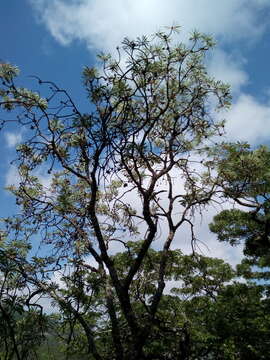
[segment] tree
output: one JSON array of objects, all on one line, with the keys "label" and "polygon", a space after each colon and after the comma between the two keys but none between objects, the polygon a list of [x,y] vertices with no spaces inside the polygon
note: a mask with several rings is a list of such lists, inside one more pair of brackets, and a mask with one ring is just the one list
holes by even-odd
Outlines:
[{"label": "tree", "polygon": [[249,144],[225,144],[223,147],[222,156],[219,165],[220,184],[224,190],[225,196],[234,200],[241,208],[221,211],[215,218],[209,229],[218,234],[219,241],[227,241],[234,245],[239,243],[244,239],[244,252],[248,256],[259,258],[265,255],[269,256],[270,234],[270,207],[269,203],[270,197],[270,173],[268,167],[270,159],[270,151],[266,146],[261,146],[255,150],[251,150]]},{"label": "tree", "polygon": [[[261,146],[256,149],[251,149],[248,144],[225,144],[223,149],[219,167],[219,175],[220,183],[226,196],[234,200],[238,207],[231,209],[222,211],[214,217],[213,221],[210,225],[210,230],[218,235],[219,241],[226,241],[235,246],[243,241],[245,258],[242,264],[242,270],[245,277],[261,280],[270,280],[268,268],[269,265],[270,247],[270,175],[268,166],[270,159],[270,150],[265,146]],[[250,268],[252,265],[257,267],[257,271]]]},{"label": "tree", "polygon": [[243,274],[233,271],[231,267],[220,259],[210,258],[202,256],[180,256],[176,267],[179,278],[183,281],[173,290],[178,296],[178,304],[175,314],[171,316],[180,323],[179,319],[186,319],[186,325],[185,347],[187,356],[175,354],[170,358],[191,359],[231,359],[267,359],[269,355],[269,300],[265,296],[265,287],[252,282],[243,283],[239,282],[239,275]]},{"label": "tree", "polygon": [[[173,281],[174,287],[163,295],[161,299],[151,333],[144,346],[144,352],[147,359],[182,359],[197,360],[220,359],[224,360],[265,359],[269,358],[269,300],[265,296],[265,287],[251,282],[247,283],[240,283],[237,278],[241,273],[232,270],[231,266],[220,259],[210,258],[198,254],[184,255],[178,250],[171,250],[169,254],[168,264],[165,275],[165,282]],[[83,283],[92,288],[91,292],[78,296],[78,289],[75,285],[74,277],[78,278],[78,274],[73,273],[62,279],[67,285],[62,294],[65,303],[77,304],[78,312],[69,312],[64,307],[58,317],[58,328],[59,338],[58,342],[62,347],[62,351],[70,358],[87,358],[87,339],[82,320],[90,324],[98,335],[96,344],[98,351],[102,358],[109,358],[113,351],[114,346],[112,341],[109,315],[106,309],[106,300],[104,293],[106,278],[101,280],[97,272],[90,277],[86,272],[80,276]],[[139,322],[145,322],[144,312],[149,300],[154,294],[158,265],[162,252],[151,249],[145,258],[141,267],[139,276],[132,282],[130,290],[131,305],[135,308]],[[119,273],[123,274],[131,260],[140,249],[139,243],[129,243],[129,250],[115,255],[113,259]],[[122,315],[118,320],[122,326],[122,333],[124,351],[128,343],[127,338],[129,333]],[[119,313],[120,306],[116,299],[116,308]],[[62,358],[60,350],[58,357]]]},{"label": "tree", "polygon": [[28,280],[28,276],[30,272],[26,265],[27,263],[26,258],[29,248],[28,244],[22,241],[18,242],[13,241],[9,242],[5,239],[4,233],[1,233],[0,248],[0,353],[1,359],[11,359],[22,360],[36,358],[36,352],[39,346],[45,340],[45,332],[47,328],[47,317],[42,313],[42,308],[37,302],[35,297],[40,291],[35,291],[30,286]]},{"label": "tree", "polygon": [[[46,99],[41,98],[38,94],[17,86],[14,79],[19,70],[8,64],[2,64],[0,70],[2,84],[0,105],[5,109],[17,114],[17,122],[26,128],[24,141],[17,149],[17,164],[21,179],[19,187],[10,186],[22,210],[17,218],[7,220],[12,224],[18,224],[20,231],[11,236],[35,236],[46,246],[50,256],[35,258],[35,263],[43,265],[42,280],[37,276],[35,280],[35,286],[52,297],[62,310],[76,318],[85,332],[90,359],[170,359],[170,354],[162,353],[162,348],[149,352],[156,345],[153,336],[164,296],[165,281],[170,261],[170,248],[179,228],[186,224],[191,228],[189,238],[194,247],[196,238],[193,227],[193,217],[210,203],[216,191],[216,184],[212,176],[212,159],[209,150],[212,138],[223,134],[223,123],[214,121],[211,115],[211,107],[223,108],[229,106],[230,98],[228,86],[209,77],[204,66],[204,56],[213,45],[211,38],[196,32],[191,36],[189,45],[175,44],[172,29],[167,33],[160,32],[151,38],[144,37],[134,40],[124,39],[122,50],[118,47],[119,60],[114,60],[110,55],[101,55],[102,70],[86,67],[83,74],[84,83],[90,100],[89,113],[81,113],[67,92],[53,83],[38,79],[39,85],[50,87],[45,92]],[[82,317],[83,306],[82,301],[90,292],[100,291],[106,300],[100,305],[110,321],[108,338],[113,354],[102,354],[99,343],[100,337],[99,328],[102,318],[97,321],[91,316],[91,306],[99,306],[92,302],[88,307],[89,318]],[[134,298],[134,286],[139,278],[145,260],[159,239],[162,226],[161,252],[156,258],[154,279],[150,285],[151,292],[144,299]],[[70,277],[64,273],[72,299],[62,296],[57,284],[50,283],[50,275],[57,269],[63,271],[65,267],[73,270]],[[138,247],[122,270],[113,256],[113,248],[130,251],[130,241],[135,242]],[[40,181],[38,176],[45,168],[50,175],[50,185],[47,189]]]},{"label": "tree", "polygon": [[[237,268],[238,275],[244,278],[248,285],[240,284],[236,287],[228,288],[227,294],[231,297],[240,296],[241,300],[241,308],[236,304],[231,304],[238,317],[242,310],[245,310],[245,318],[240,327],[236,326],[234,330],[239,338],[237,346],[243,358],[255,359],[259,358],[266,359],[269,355],[264,345],[268,345],[269,319],[267,313],[269,306],[269,283],[270,275],[269,271],[270,247],[270,209],[269,205],[270,195],[270,175],[269,170],[270,150],[264,145],[252,150],[248,144],[237,143],[239,144],[224,144],[219,148],[220,160],[218,168],[220,185],[226,197],[234,200],[236,207],[228,210],[224,210],[214,217],[213,221],[210,225],[210,230],[217,234],[219,240],[228,242],[233,246],[243,243],[245,256]],[[246,331],[251,329],[256,326],[256,342],[251,341],[253,334]],[[244,339],[248,341],[249,345],[240,346]]]}]

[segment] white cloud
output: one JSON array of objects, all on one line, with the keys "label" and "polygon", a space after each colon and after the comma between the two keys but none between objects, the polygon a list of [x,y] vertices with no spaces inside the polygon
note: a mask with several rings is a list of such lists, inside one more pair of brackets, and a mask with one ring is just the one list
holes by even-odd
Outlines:
[{"label": "white cloud", "polygon": [[[194,244],[196,252],[197,251],[205,256],[222,258],[226,262],[234,266],[240,262],[242,257],[242,246],[233,247],[227,243],[218,241],[216,235],[210,232],[208,223],[212,222],[214,216],[222,210],[231,208],[236,204],[228,201],[224,202],[219,198],[215,198],[211,205],[207,205],[200,214],[199,210],[195,210],[194,215],[190,219],[194,226],[194,232],[197,240]],[[172,245],[172,249],[179,249],[185,254],[190,254],[192,251],[192,238],[189,223],[183,223],[176,232]],[[185,175],[178,169],[174,168],[170,173],[173,185],[172,192],[173,197],[177,195],[185,193],[184,183],[185,181]],[[168,222],[164,219],[159,222],[157,237],[152,245],[155,250],[161,250],[169,233]],[[131,205],[138,215],[142,216],[142,200],[135,191],[129,191],[120,199],[127,205]],[[157,184],[155,191],[164,191],[164,193],[160,193],[160,197],[159,204],[167,211],[169,206],[168,197],[168,182],[164,176]],[[172,215],[173,220],[175,224],[180,220],[183,214],[183,208],[179,202],[175,202]],[[118,242],[114,241],[109,244],[110,254],[114,254],[125,249]],[[140,232],[140,236],[142,239],[147,232],[147,224],[139,219],[136,223]],[[198,163],[193,163],[192,168],[201,174],[205,170],[202,166],[198,157]],[[126,233],[122,240],[126,240]],[[131,237],[127,240],[133,240]],[[193,161],[197,158],[193,157]],[[188,218],[188,213],[185,217]]]},{"label": "white cloud", "polygon": [[270,124],[270,106],[263,104],[259,102],[253,97],[246,94],[242,94],[233,105],[226,115],[227,123],[226,130],[227,128],[227,136],[229,140],[234,141],[246,141],[254,145],[261,143],[265,143],[269,142]]},{"label": "white cloud", "polygon": [[231,88],[233,94],[238,94],[240,91],[242,86],[246,85],[248,81],[248,76],[246,72],[241,69],[246,60],[240,59],[239,53],[235,59],[233,56],[227,54],[223,51],[218,49],[219,50],[215,50],[209,61],[208,68],[209,74],[215,78],[224,82],[230,84]]},{"label": "white cloud", "polygon": [[5,181],[5,187],[12,186],[18,187],[20,183],[21,179],[16,166],[12,165],[11,164],[6,174]]},{"label": "white cloud", "polygon": [[[241,245],[233,247],[227,243],[218,241],[216,235],[210,232],[209,227],[209,223],[213,222],[213,217],[221,211],[225,209],[230,209],[233,205],[227,202],[217,206],[209,205],[202,213],[202,217],[197,211],[192,222],[194,225],[194,231],[196,239],[195,245],[193,244],[196,251],[204,256],[220,258],[234,266],[240,262],[243,255],[242,251],[244,247]],[[180,249],[185,254],[191,254],[193,249],[192,248],[190,228],[191,227],[186,224],[177,231],[172,247],[174,249]]]},{"label": "white cloud", "polygon": [[85,41],[88,47],[100,50],[111,51],[120,43],[124,36],[135,37],[139,35],[152,33],[165,25],[170,25],[174,23],[182,25],[185,31],[189,31],[195,28],[226,40],[232,41],[241,39],[252,40],[262,34],[266,25],[259,21],[258,17],[261,11],[270,7],[269,1],[257,0],[228,0],[224,1],[208,0],[170,0],[166,1],[162,0],[113,0],[75,0],[71,1],[59,0],[29,0],[36,10],[39,20],[44,23],[54,38],[62,44],[66,45],[75,40]]},{"label": "white cloud", "polygon": [[5,137],[7,144],[8,147],[10,148],[14,147],[19,144],[22,140],[22,135],[19,133],[17,133],[5,132]]}]

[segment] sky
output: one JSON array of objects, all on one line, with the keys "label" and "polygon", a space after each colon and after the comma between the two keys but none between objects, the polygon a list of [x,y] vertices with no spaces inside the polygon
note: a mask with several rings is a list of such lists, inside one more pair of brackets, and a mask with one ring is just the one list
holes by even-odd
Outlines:
[{"label": "sky", "polygon": [[[254,148],[260,144],[270,144],[270,75],[269,68],[270,46],[270,0],[227,0],[223,1],[211,0],[58,0],[2,0],[0,4],[0,23],[1,45],[0,59],[16,65],[21,69],[20,82],[32,89],[36,89],[37,85],[30,75],[36,75],[45,80],[51,80],[69,91],[75,102],[85,109],[89,106],[85,98],[85,92],[81,83],[81,73],[84,66],[94,65],[96,61],[96,54],[100,52],[109,52],[114,53],[124,37],[135,38],[141,35],[151,34],[167,26],[179,25],[183,28],[180,37],[185,41],[191,31],[195,29],[213,36],[217,42],[216,48],[212,51],[208,60],[208,70],[210,74],[221,80],[231,84],[233,99],[232,108],[224,115],[227,121],[227,130],[226,141],[248,141]],[[0,134],[2,160],[0,164],[0,216],[10,215],[16,210],[13,199],[3,188],[16,181],[16,173],[10,162],[14,156],[16,146],[23,137],[22,129],[12,128]],[[240,249],[226,248],[211,238],[208,243],[211,250],[210,256],[220,256],[233,263],[240,257]],[[207,223],[199,230],[207,237]],[[205,218],[210,221],[214,211],[209,211]]]}]

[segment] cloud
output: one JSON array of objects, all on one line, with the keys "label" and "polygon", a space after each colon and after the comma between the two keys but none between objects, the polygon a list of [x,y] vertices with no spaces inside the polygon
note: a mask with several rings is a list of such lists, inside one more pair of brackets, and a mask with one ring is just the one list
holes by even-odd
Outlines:
[{"label": "cloud", "polygon": [[[240,262],[243,255],[243,246],[232,247],[231,245],[225,242],[219,242],[216,235],[210,232],[209,227],[209,223],[213,222],[213,217],[221,211],[225,209],[229,209],[234,205],[230,202],[226,202],[221,205],[214,206],[211,204],[204,209],[201,215],[197,210],[192,221],[194,227],[194,231],[196,239],[195,243],[193,244],[195,251],[205,256],[220,258],[234,266]],[[172,244],[172,249],[180,249],[185,254],[191,254],[193,249],[191,240],[190,225],[184,224],[177,232],[174,240]]]},{"label": "cloud", "polygon": [[11,164],[6,174],[5,181],[5,187],[12,186],[18,187],[20,184],[21,179],[18,171],[16,166],[12,165]]},{"label": "cloud", "polygon": [[135,37],[139,35],[153,33],[163,26],[175,23],[182,25],[185,31],[190,31],[195,28],[213,35],[226,41],[233,41],[241,39],[252,40],[261,35],[267,26],[259,20],[259,15],[270,8],[270,1],[256,0],[227,0],[222,2],[214,0],[170,0],[166,1],[162,0],[112,0],[73,0],[69,1],[59,0],[29,0],[36,12],[38,19],[44,24],[55,39],[63,45],[68,45],[73,41],[80,40],[85,42],[89,49],[112,51],[120,43],[124,36]]},{"label": "cloud", "polygon": [[[234,202],[215,197],[211,203],[200,209],[194,209],[194,211],[185,214],[185,219],[190,219],[194,227],[194,233],[197,240],[193,244],[196,251],[205,256],[222,258],[226,262],[234,266],[240,262],[243,255],[242,250],[242,246],[233,247],[229,244],[224,242],[219,242],[216,235],[210,232],[209,227],[209,223],[213,221],[213,217],[221,211],[225,209],[229,209],[237,206]],[[179,249],[185,254],[192,254],[192,238],[190,225],[185,221],[177,230],[172,243],[172,249]],[[186,175],[177,168],[173,168],[170,173],[172,180],[172,196],[186,193],[185,186]],[[143,217],[142,210],[142,198],[133,190],[122,195],[121,201],[128,206],[130,206],[135,210],[137,215]],[[159,222],[157,235],[152,245],[155,250],[161,250],[169,233],[168,222],[160,217]],[[158,181],[154,191],[165,191],[159,194],[159,203],[167,212],[169,205],[168,196],[169,186],[168,182],[165,176]],[[175,224],[182,218],[184,207],[177,201],[175,201],[172,212],[172,219]],[[109,249],[110,255],[125,250],[118,241],[109,242]],[[137,226],[140,233],[140,238],[144,238],[148,228],[145,222],[140,219],[134,221]],[[195,157],[192,157],[192,169],[198,173],[203,173],[205,169],[200,162],[201,158],[197,158],[197,163],[195,163]],[[131,241],[136,239],[124,233],[122,240],[127,240]],[[121,178],[121,173],[118,177]]]},{"label": "cloud", "polygon": [[5,132],[5,139],[7,143],[7,146],[10,148],[14,147],[19,144],[22,140],[22,135],[19,133],[17,133]]},{"label": "cloud", "polygon": [[253,97],[249,95],[245,94],[241,94],[237,100],[232,106],[230,110],[226,113],[227,125],[226,127],[227,131],[227,138],[231,141],[244,141],[248,142],[253,145],[260,143],[269,143],[270,123],[270,106],[267,104],[263,104],[258,101]]},{"label": "cloud", "polygon": [[237,53],[237,58],[231,55],[227,54],[220,49],[215,50],[210,59],[208,65],[208,70],[209,74],[215,78],[224,82],[230,84],[231,88],[232,94],[236,95],[240,92],[242,87],[248,83],[248,75],[242,68],[245,62],[245,59],[242,59]]}]

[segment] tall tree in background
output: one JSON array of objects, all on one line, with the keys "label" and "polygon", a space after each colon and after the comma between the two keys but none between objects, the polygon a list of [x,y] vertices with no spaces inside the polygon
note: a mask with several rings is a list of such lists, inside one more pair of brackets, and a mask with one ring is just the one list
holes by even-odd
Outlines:
[{"label": "tall tree in background", "polygon": [[[243,245],[244,257],[237,267],[237,274],[245,280],[244,284],[235,284],[226,288],[224,294],[227,303],[231,303],[231,314],[225,310],[223,322],[220,317],[221,326],[233,336],[237,342],[238,358],[259,359],[266,359],[270,356],[268,352],[270,323],[269,322],[269,284],[270,274],[269,270],[270,250],[270,176],[269,168],[270,154],[269,148],[263,146],[253,149],[247,144],[223,144],[218,150],[220,160],[218,168],[220,186],[223,190],[225,197],[234,201],[234,208],[221,211],[213,220],[210,226],[210,230],[217,234],[218,240],[227,242],[234,246]],[[234,324],[233,328],[228,324],[231,320]]]},{"label": "tall tree in background", "polygon": [[[101,65],[99,69],[85,67],[83,75],[84,82],[90,102],[89,111],[82,114],[66,91],[50,82],[38,81],[44,89],[45,98],[16,85],[14,80],[19,70],[8,64],[1,64],[0,69],[2,82],[0,106],[18,116],[15,121],[26,129],[23,142],[17,149],[18,157],[16,162],[21,179],[18,187],[10,186],[21,208],[20,216],[5,220],[11,237],[35,238],[47,247],[42,256],[32,259],[40,271],[39,277],[31,278],[33,289],[49,294],[63,311],[75,318],[85,333],[90,359],[169,359],[171,355],[156,344],[152,336],[157,326],[159,309],[162,305],[166,275],[170,262],[170,248],[179,228],[188,225],[190,232],[183,241],[190,241],[194,247],[196,238],[194,232],[194,213],[200,213],[211,202],[219,183],[211,174],[216,158],[209,151],[214,138],[223,134],[223,123],[216,122],[211,115],[213,108],[226,108],[230,101],[228,86],[209,77],[204,66],[204,56],[213,45],[211,38],[195,32],[187,45],[177,43],[173,35],[175,28],[167,33],[160,32],[150,38],[144,37],[132,41],[126,38],[116,60],[108,55],[100,55]],[[153,245],[161,250],[155,260],[155,276],[148,296],[134,295],[134,287],[139,281],[143,266]],[[109,319],[108,338],[112,352],[107,353],[100,343],[100,325]],[[51,280],[56,270],[60,272],[69,289],[65,295]],[[113,255],[117,249],[131,254],[123,270]],[[188,359],[187,350],[183,344],[176,353],[179,358]],[[47,186],[38,177],[46,171],[49,178]],[[177,336],[185,336],[185,323]],[[101,315],[96,320],[97,312],[92,309],[99,309]],[[134,241],[137,245],[136,251],[131,251]],[[101,293],[103,301],[94,294]]]},{"label": "tall tree in background", "polygon": [[[268,271],[270,256],[270,174],[269,170],[270,156],[270,150],[265,146],[261,146],[256,149],[251,149],[248,144],[225,144],[222,151],[219,150],[220,160],[218,168],[220,184],[226,196],[234,201],[237,206],[229,210],[224,210],[214,217],[212,224],[210,224],[210,230],[217,234],[219,240],[228,242],[233,246],[243,243],[245,258],[242,265],[246,269],[245,276],[251,278],[255,278],[263,280],[269,280],[270,276]],[[249,268],[252,265],[256,265],[257,270]]]},{"label": "tall tree in background", "polygon": [[47,317],[43,314],[41,305],[37,303],[39,291],[34,291],[30,284],[30,274],[34,271],[33,266],[27,263],[26,259],[29,248],[29,245],[23,241],[7,241],[3,233],[1,233],[0,246],[0,355],[1,359],[9,359],[24,360],[36,357],[39,346],[45,339],[45,332],[47,329]]}]

